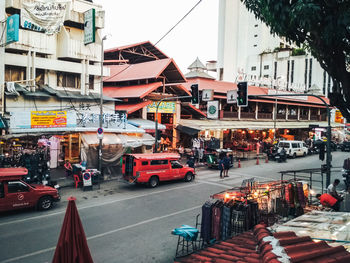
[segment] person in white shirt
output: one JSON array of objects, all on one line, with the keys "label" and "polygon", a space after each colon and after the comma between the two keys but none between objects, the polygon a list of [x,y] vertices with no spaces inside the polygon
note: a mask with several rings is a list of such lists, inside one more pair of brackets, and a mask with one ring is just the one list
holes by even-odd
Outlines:
[{"label": "person in white shirt", "polygon": [[339,196],[336,190],[336,187],[339,185],[340,181],[339,179],[335,179],[332,185],[331,183],[327,188],[327,193],[331,195],[338,200],[339,200],[343,198]]}]

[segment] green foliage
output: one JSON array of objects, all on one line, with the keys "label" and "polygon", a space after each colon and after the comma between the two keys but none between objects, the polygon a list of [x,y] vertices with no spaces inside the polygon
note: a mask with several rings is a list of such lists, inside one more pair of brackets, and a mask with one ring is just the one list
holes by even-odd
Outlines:
[{"label": "green foliage", "polygon": [[327,71],[334,81],[333,92],[330,96],[332,104],[340,109],[345,117],[350,121],[350,74],[346,69],[346,64],[350,56],[350,0],[241,0],[250,12],[254,14],[256,18],[267,24],[270,28],[271,32],[306,49],[317,59],[323,69]]},{"label": "green foliage", "polygon": [[306,53],[305,49],[301,48],[294,48],[292,51],[292,56],[296,56],[305,55]]}]

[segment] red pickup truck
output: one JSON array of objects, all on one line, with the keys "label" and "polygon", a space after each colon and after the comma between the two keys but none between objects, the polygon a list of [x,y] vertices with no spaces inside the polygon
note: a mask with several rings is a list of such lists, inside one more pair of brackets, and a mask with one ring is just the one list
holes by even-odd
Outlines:
[{"label": "red pickup truck", "polygon": [[125,180],[131,183],[146,183],[152,188],[157,186],[160,181],[168,181],[173,180],[184,179],[187,183],[193,180],[195,176],[195,172],[194,169],[187,166],[184,166],[179,162],[180,156],[179,154],[171,153],[153,153],[151,154],[127,154],[123,156],[123,160],[122,171],[124,180]]},{"label": "red pickup truck", "polygon": [[0,212],[31,207],[36,207],[41,210],[47,210],[51,208],[54,201],[60,201],[60,196],[57,189],[48,186],[32,184],[27,184],[26,182],[22,181],[22,177],[28,173],[28,170],[25,168],[0,168]]}]

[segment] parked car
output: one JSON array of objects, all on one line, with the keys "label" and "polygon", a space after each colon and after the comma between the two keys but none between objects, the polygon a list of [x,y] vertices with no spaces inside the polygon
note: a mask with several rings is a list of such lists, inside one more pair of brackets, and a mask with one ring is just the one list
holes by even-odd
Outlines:
[{"label": "parked car", "polygon": [[308,148],[306,144],[302,141],[280,141],[278,144],[278,152],[280,153],[283,147],[286,151],[286,154],[290,157],[294,158],[298,156],[306,156],[308,152]]},{"label": "parked car", "polygon": [[350,141],[344,141],[340,146],[341,151],[350,151]]},{"label": "parked car", "polygon": [[23,176],[27,176],[28,170],[25,168],[0,168],[0,212],[31,207],[35,207],[41,210],[47,210],[51,208],[54,202],[60,200],[60,196],[57,189],[52,187],[43,185],[35,184],[29,184],[22,180]]},{"label": "parked car", "polygon": [[180,156],[179,154],[171,153],[153,153],[151,154],[127,154],[123,156],[122,168],[123,178],[127,181],[131,183],[137,183],[148,184],[149,187],[153,188],[158,186],[159,182],[164,181],[168,181],[182,179],[187,182],[189,182],[193,180],[195,176],[195,172],[194,168],[184,166],[179,162]]}]

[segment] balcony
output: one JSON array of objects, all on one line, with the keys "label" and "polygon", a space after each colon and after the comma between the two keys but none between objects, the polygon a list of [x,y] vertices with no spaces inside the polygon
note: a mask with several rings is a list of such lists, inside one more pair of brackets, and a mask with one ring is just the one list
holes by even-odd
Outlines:
[{"label": "balcony", "polygon": [[287,119],[286,118],[286,115],[284,114],[277,114],[276,119],[283,120]]},{"label": "balcony", "polygon": [[240,114],[241,119],[255,119],[255,112],[241,112],[241,116]]},{"label": "balcony", "polygon": [[38,32],[20,29],[19,32],[19,41],[17,42],[12,43],[6,46],[6,49],[18,50],[25,51],[29,51],[29,50],[44,54],[52,55],[56,53],[56,36],[54,35],[48,35]]},{"label": "balcony", "polygon": [[308,120],[308,115],[300,115],[300,120]]},{"label": "balcony", "polygon": [[258,119],[268,119],[272,120],[273,118],[273,114],[271,113],[258,113]]},{"label": "balcony", "polygon": [[237,119],[238,117],[238,112],[224,111],[220,111],[221,118],[230,118]]},{"label": "balcony", "polygon": [[[101,45],[94,43],[85,46],[82,40],[72,39],[69,32],[64,29],[57,36],[57,58],[74,59],[81,60],[86,59],[97,62],[101,61]],[[84,32],[79,32],[82,34]]]},{"label": "balcony", "polygon": [[298,118],[298,116],[296,115],[288,115],[288,119],[291,120],[297,120]]}]

